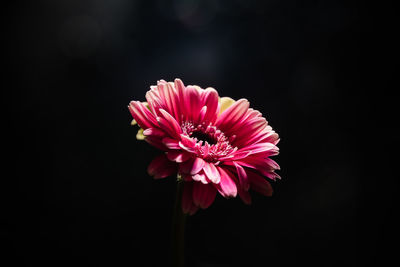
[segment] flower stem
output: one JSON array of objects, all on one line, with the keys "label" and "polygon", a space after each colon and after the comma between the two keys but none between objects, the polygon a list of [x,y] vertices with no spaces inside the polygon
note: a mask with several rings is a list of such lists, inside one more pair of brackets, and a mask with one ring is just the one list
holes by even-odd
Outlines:
[{"label": "flower stem", "polygon": [[184,237],[185,227],[186,215],[182,211],[181,205],[184,182],[179,180],[177,183],[176,198],[175,202],[173,218],[172,227],[172,267],[184,267]]}]

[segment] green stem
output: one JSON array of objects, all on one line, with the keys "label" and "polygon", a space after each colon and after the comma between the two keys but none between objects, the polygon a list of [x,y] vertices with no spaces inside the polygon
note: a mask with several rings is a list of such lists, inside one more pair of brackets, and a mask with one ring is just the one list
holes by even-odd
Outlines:
[{"label": "green stem", "polygon": [[176,198],[175,202],[173,219],[172,230],[172,267],[184,267],[184,236],[185,228],[186,214],[182,213],[181,203],[182,199],[183,187],[184,181],[178,181],[177,183]]}]

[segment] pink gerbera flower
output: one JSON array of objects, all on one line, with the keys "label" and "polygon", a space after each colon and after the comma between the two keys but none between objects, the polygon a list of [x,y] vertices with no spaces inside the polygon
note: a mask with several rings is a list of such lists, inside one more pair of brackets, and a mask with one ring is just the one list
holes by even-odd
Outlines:
[{"label": "pink gerbera flower", "polygon": [[176,79],[174,83],[161,80],[146,93],[147,102],[132,101],[129,105],[129,109],[134,119],[141,128],[138,133],[137,137],[166,152],[153,160],[148,167],[148,173],[157,179],[177,174],[179,182],[184,182],[182,197],[182,209],[184,213],[193,214],[200,208],[204,209],[210,206],[216,197],[217,192],[226,198],[239,196],[247,204],[251,203],[249,188],[267,196],[272,196],[272,188],[267,179],[275,180],[280,177],[274,172],[279,169],[279,165],[269,157],[279,154],[277,145],[279,138],[259,111],[249,108],[249,103],[245,98],[237,101],[227,97],[220,98],[216,90],[212,88],[203,89],[197,86],[185,86],[180,79]]}]

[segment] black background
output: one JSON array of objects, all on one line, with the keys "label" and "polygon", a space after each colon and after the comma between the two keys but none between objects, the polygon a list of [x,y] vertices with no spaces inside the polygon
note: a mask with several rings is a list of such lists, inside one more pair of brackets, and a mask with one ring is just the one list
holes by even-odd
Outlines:
[{"label": "black background", "polygon": [[158,151],[135,138],[137,128],[130,126],[131,116],[126,108],[130,100],[144,100],[145,92],[160,79],[171,80],[180,77],[184,83],[216,88],[222,96],[248,99],[253,107],[261,111],[281,137],[281,154],[275,158],[281,166],[282,180],[273,184],[276,193],[269,199],[253,193],[253,204],[247,207],[238,199],[226,200],[219,196],[210,208],[188,219],[186,252],[188,266],[321,266],[383,264],[392,261],[395,247],[389,245],[394,233],[394,180],[381,164],[384,147],[390,143],[389,124],[378,119],[378,111],[388,115],[392,110],[391,101],[381,108],[383,91],[393,71],[383,60],[390,60],[389,26],[393,24],[392,6],[381,12],[356,1],[105,1],[48,1],[15,2],[3,10],[5,69],[2,90],[2,103],[5,108],[3,151],[6,155],[2,191],[1,239],[5,249],[1,250],[3,266],[163,266],[168,262],[172,210],[176,185],[173,178],[156,181],[147,176],[146,167]]}]

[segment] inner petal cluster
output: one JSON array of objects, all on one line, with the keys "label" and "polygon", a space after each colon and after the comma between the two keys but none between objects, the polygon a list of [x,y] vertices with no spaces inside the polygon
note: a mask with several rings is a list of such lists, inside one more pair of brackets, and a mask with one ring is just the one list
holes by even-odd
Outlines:
[{"label": "inner petal cluster", "polygon": [[226,156],[236,151],[238,147],[232,147],[229,140],[222,131],[221,131],[215,126],[210,123],[205,123],[205,122],[198,124],[188,121],[182,122],[181,128],[184,135],[190,138],[195,142],[194,146],[195,152],[198,156],[204,159],[209,162],[217,162],[220,157]]}]

